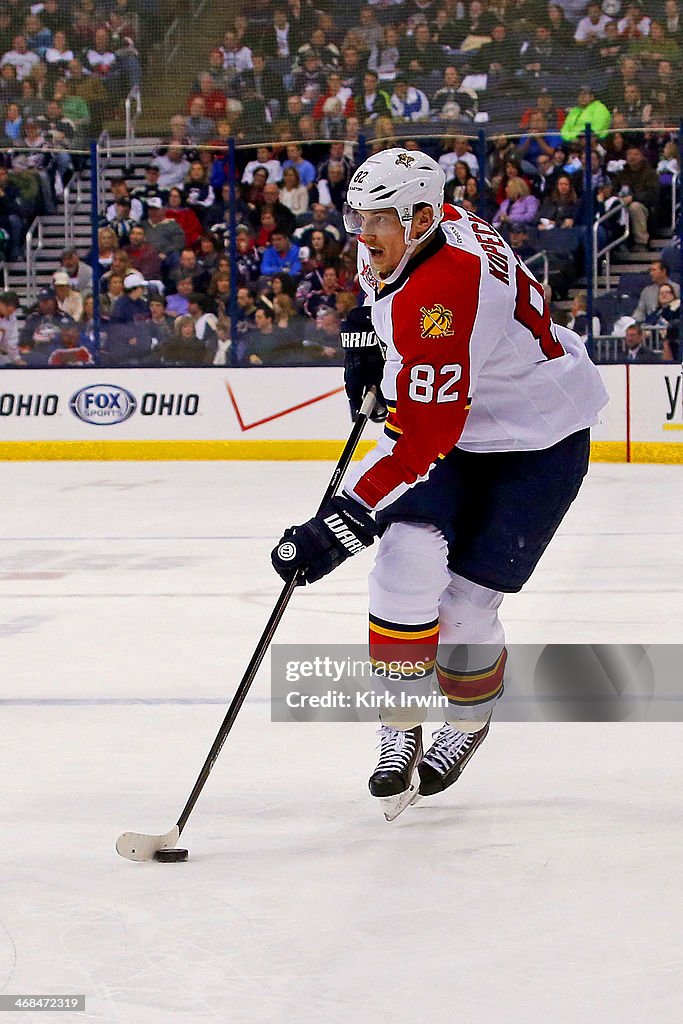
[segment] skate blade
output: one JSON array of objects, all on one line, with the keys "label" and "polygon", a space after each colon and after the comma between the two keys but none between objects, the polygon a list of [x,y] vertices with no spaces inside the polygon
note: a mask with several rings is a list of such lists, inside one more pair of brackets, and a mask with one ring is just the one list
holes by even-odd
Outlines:
[{"label": "skate blade", "polygon": [[401,793],[392,796],[379,798],[386,821],[390,822],[394,820],[410,806],[414,804],[420,799],[419,786],[419,780],[414,776],[408,789]]}]

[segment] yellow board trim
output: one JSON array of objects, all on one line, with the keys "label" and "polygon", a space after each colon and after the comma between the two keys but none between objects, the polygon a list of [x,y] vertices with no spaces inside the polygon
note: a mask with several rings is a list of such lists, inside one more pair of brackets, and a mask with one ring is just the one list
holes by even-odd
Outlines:
[{"label": "yellow board trim", "polygon": [[[0,461],[104,460],[109,461],[262,460],[337,460],[345,442],[341,440],[234,440],[226,441],[35,441],[0,442]],[[375,446],[375,441],[366,440],[359,443],[354,457],[359,459]]]},{"label": "yellow board trim", "polygon": [[[255,440],[207,441],[74,441],[58,440],[54,441],[28,441],[0,442],[0,461],[184,461],[233,460],[337,460],[345,443],[341,440]],[[683,464],[683,443],[671,442],[631,442],[631,458],[633,462]],[[605,442],[591,442],[591,459],[597,462],[626,462],[626,443],[621,441]],[[360,458],[375,446],[375,441],[366,440],[359,443],[355,457]]]}]

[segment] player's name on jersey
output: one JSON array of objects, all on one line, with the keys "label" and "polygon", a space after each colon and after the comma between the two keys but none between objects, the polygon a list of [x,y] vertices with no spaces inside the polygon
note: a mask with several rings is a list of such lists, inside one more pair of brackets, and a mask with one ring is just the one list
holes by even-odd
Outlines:
[{"label": "player's name on jersey", "polygon": [[432,693],[389,693],[376,690],[358,691],[330,690],[319,693],[305,693],[294,689],[285,695],[285,701],[288,707],[294,709],[325,709],[358,710],[363,709],[376,710],[406,708],[418,708],[435,710],[448,708],[448,698],[442,694]]}]

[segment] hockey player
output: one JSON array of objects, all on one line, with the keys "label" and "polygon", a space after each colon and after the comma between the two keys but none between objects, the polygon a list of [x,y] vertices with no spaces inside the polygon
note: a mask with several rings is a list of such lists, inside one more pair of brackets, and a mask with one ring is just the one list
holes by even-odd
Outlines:
[{"label": "hockey player", "polygon": [[351,178],[345,213],[345,228],[358,236],[358,271],[366,299],[341,334],[347,348],[345,379],[352,410],[357,410],[367,387],[380,386],[388,411],[383,437],[347,478],[343,493],[307,523],[288,529],[272,555],[274,567],[284,579],[298,568],[304,582],[314,582],[381,535],[377,557],[370,576],[370,658],[378,672],[398,655],[409,681],[412,665],[435,669],[440,690],[449,699],[446,721],[423,754],[421,716],[414,711],[382,713],[379,762],[370,780],[370,793],[385,800],[387,818],[394,817],[419,795],[431,795],[451,785],[486,737],[493,708],[502,693],[506,651],[498,611],[505,592],[518,592],[528,579],[579,490],[589,462],[589,432],[608,396],[579,336],[551,321],[542,288],[491,224],[464,210],[444,205],[444,171],[424,153],[393,148],[370,157]]}]

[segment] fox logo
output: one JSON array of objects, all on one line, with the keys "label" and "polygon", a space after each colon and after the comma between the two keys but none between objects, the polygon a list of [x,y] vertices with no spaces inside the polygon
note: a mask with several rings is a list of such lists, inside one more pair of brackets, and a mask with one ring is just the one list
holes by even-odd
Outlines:
[{"label": "fox logo", "polygon": [[364,545],[352,532],[338,514],[334,513],[322,520],[336,538],[352,555],[358,553],[364,549]]}]

